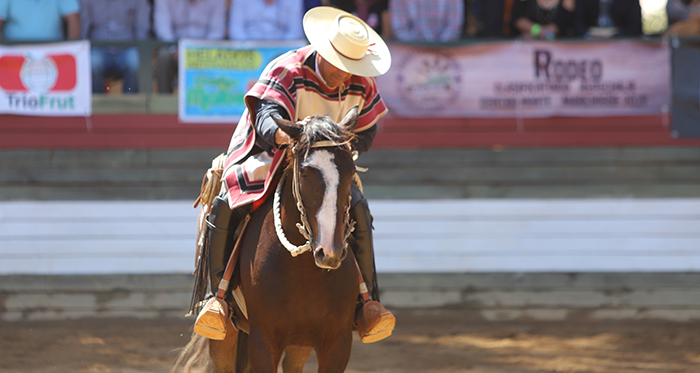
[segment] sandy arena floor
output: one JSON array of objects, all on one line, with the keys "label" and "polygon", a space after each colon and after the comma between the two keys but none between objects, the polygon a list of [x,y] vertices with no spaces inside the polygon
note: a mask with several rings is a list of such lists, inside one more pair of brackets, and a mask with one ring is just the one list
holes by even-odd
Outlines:
[{"label": "sandy arena floor", "polygon": [[[397,313],[397,329],[392,337],[379,343],[364,345],[356,340],[347,372],[433,372],[437,373],[460,372],[480,373],[581,372],[636,373],[641,372],[673,373],[678,372],[700,372],[700,323],[682,323],[651,321],[593,322],[588,321],[570,322],[484,322],[466,317],[463,310],[404,310]],[[0,373],[64,373],[89,372],[152,373],[169,372],[178,349],[189,341],[191,320],[169,320],[147,321],[130,319],[80,320],[82,321],[0,323]],[[315,372],[312,360],[307,372]]]}]

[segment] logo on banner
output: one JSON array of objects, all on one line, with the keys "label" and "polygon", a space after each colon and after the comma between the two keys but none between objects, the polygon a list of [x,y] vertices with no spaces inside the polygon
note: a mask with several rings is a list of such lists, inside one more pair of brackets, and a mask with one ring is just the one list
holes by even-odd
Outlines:
[{"label": "logo on banner", "polygon": [[399,66],[397,78],[403,99],[408,100],[412,106],[425,110],[437,110],[445,108],[454,103],[458,96],[461,83],[461,72],[459,66],[455,60],[448,56],[437,54],[408,55]]},{"label": "logo on banner", "polygon": [[56,54],[37,59],[21,55],[7,55],[0,57],[0,88],[8,92],[23,93],[33,92],[40,93],[70,91],[76,87],[77,78],[76,61],[73,55],[65,54]]},{"label": "logo on banner", "polygon": [[8,46],[0,46],[0,113],[24,115],[57,116],[90,115],[92,103],[90,92],[91,78],[89,68],[83,68],[90,65],[90,41],[65,42],[58,44],[39,44]]}]

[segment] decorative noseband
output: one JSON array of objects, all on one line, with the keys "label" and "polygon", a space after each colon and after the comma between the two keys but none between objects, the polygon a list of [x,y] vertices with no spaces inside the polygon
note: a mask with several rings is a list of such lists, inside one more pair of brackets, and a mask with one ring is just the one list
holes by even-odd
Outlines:
[{"label": "decorative noseband", "polygon": [[[273,215],[276,232],[280,241],[287,250],[295,257],[300,254],[311,250],[313,236],[310,224],[304,208],[300,192],[299,173],[299,161],[298,157],[293,157],[293,175],[292,179],[293,187],[292,189],[298,211],[300,212],[300,223],[295,223],[303,237],[307,240],[305,244],[297,246],[288,241],[282,229],[280,201],[280,197],[286,177],[281,178],[276,189],[273,201]],[[347,247],[347,239],[354,230],[355,222],[350,220],[350,212],[349,212],[352,196],[349,196],[344,219],[345,233],[344,242]],[[350,149],[349,141],[342,143],[338,143],[331,141],[320,141],[313,144],[310,148],[333,147],[344,146]],[[295,153],[295,147],[291,151]]]}]

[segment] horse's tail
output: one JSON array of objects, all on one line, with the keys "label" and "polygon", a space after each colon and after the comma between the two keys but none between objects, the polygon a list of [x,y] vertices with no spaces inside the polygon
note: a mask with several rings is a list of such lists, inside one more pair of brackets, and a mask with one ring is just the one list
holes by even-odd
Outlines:
[{"label": "horse's tail", "polygon": [[216,370],[209,356],[209,348],[208,339],[197,334],[198,333],[193,333],[190,341],[179,353],[176,361],[171,373],[181,372],[182,373],[216,373]]}]

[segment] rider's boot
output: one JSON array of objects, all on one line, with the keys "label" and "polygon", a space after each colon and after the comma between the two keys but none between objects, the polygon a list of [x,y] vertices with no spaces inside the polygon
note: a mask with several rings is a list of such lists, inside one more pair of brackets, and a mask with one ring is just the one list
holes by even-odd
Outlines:
[{"label": "rider's boot", "polygon": [[232,241],[234,237],[228,233],[234,231],[243,217],[241,209],[231,211],[226,200],[220,197],[216,197],[212,204],[211,212],[207,215],[206,222],[207,227],[205,242],[207,246],[210,281],[210,289],[213,295],[201,310],[195,323],[195,332],[207,338],[214,339],[223,339],[229,318],[228,307],[224,301],[216,297],[217,291],[225,270],[233,245]]},{"label": "rider's boot", "polygon": [[371,301],[362,303],[356,314],[355,325],[363,343],[372,343],[383,339],[391,335],[395,325],[395,316],[379,303],[379,296],[374,259],[372,232],[372,219],[367,203],[358,187],[352,186],[352,201],[351,214],[356,222],[355,229],[353,233],[354,242],[353,247],[357,262],[364,281],[367,286]]}]

